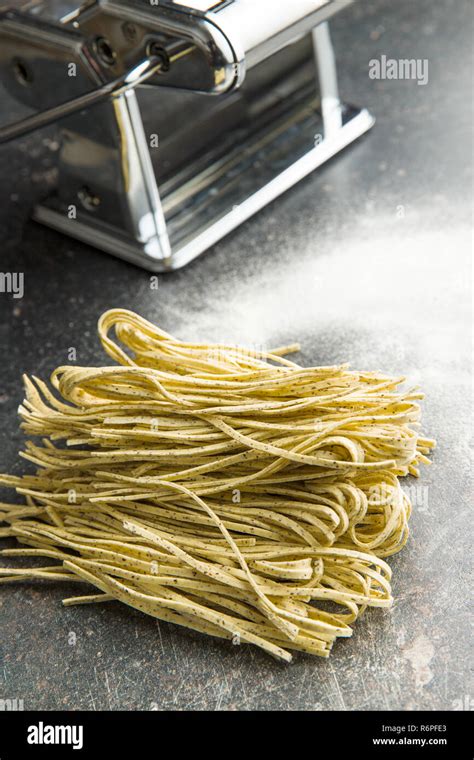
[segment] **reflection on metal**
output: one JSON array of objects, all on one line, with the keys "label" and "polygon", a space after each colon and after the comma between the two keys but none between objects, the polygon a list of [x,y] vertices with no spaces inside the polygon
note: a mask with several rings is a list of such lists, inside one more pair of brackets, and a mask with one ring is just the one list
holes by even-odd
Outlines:
[{"label": "reflection on metal", "polygon": [[[57,120],[60,136],[57,190],[35,209],[34,218],[101,249],[153,271],[174,269],[185,265],[370,128],[374,121],[368,112],[343,105],[339,100],[335,62],[326,19],[349,0],[305,0],[297,5],[279,3],[270,23],[265,23],[264,0],[257,14],[253,0],[238,0],[214,5],[209,11],[165,1],[150,7],[138,0],[106,0],[82,4],[63,1],[56,3],[55,18],[42,12],[46,3],[30,3],[29,12],[0,14],[0,76],[8,92],[37,112],[16,125],[0,129],[0,141]],[[70,78],[64,73],[72,63],[76,74]],[[315,81],[315,57],[318,77]]]},{"label": "reflection on metal", "polygon": [[28,117],[11,125],[0,128],[0,144],[25,135],[50,124],[61,120],[77,112],[93,106],[109,98],[119,97],[127,91],[145,83],[148,78],[157,74],[162,67],[162,61],[156,58],[150,58],[140,63],[124,75],[102,85],[96,89]]},{"label": "reflection on metal", "polygon": [[319,74],[319,84],[322,116],[324,125],[324,133],[327,138],[342,127],[342,108],[339,96],[336,65],[330,36],[328,23],[324,22],[316,27],[313,31],[313,40],[317,67]]}]

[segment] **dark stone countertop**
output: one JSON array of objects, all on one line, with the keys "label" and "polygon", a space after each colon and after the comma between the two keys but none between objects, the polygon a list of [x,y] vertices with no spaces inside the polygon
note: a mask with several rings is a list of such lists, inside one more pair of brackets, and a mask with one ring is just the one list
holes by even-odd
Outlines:
[{"label": "dark stone countertop", "polygon": [[[468,669],[468,597],[471,548],[469,508],[470,484],[470,234],[472,193],[470,183],[470,91],[472,64],[470,0],[362,0],[335,18],[332,27],[344,98],[369,108],[378,119],[373,131],[282,197],[185,269],[160,278],[158,292],[150,288],[149,274],[28,221],[29,207],[51,177],[51,133],[30,137],[0,148],[1,270],[25,272],[25,297],[19,301],[0,293],[0,470],[20,472],[24,466],[16,454],[22,444],[15,411],[22,397],[21,372],[47,377],[52,368],[67,361],[67,348],[76,347],[78,364],[97,364],[103,360],[94,329],[101,311],[117,305],[135,310],[179,336],[268,346],[297,339],[303,344],[302,363],[323,364],[349,360],[353,367],[408,375],[425,389],[424,430],[439,441],[432,468],[425,468],[416,487],[411,539],[404,552],[389,561],[393,567],[395,604],[391,611],[369,610],[356,626],[353,639],[337,642],[329,661],[300,656],[289,666],[281,665],[254,648],[231,646],[148,618],[119,604],[63,609],[59,601],[72,589],[34,584],[2,587],[0,595],[0,698],[22,698],[26,709],[397,709],[456,709],[473,695]],[[420,87],[415,81],[374,81],[368,78],[368,60],[380,56],[429,59],[429,84]],[[77,636],[76,646],[69,645],[71,631]]]}]

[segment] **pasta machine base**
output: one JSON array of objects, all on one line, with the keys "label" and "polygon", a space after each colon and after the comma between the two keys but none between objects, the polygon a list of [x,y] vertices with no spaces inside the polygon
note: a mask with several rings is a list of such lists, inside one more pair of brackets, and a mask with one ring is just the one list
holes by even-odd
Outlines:
[{"label": "pasta machine base", "polygon": [[[70,220],[56,197],[51,199],[35,208],[33,216],[36,220],[112,254],[156,272],[182,267],[234,229],[277,197],[370,129],[375,121],[367,111],[344,106],[342,124],[331,136],[323,137],[323,126],[320,114],[309,100],[303,100],[290,118],[274,125],[271,132],[250,134],[230,155],[220,157],[190,177],[184,170],[185,182],[177,186],[178,176],[163,185],[161,192],[161,206],[165,220],[170,251],[164,256],[163,240],[158,234],[142,242],[124,233],[121,229],[79,209],[75,219]],[[158,189],[152,176],[144,174],[142,192],[158,197]]]}]

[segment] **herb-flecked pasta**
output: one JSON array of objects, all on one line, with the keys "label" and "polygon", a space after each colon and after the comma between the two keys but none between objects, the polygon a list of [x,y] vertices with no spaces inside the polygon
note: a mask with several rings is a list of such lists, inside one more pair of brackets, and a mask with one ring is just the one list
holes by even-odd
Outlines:
[{"label": "herb-flecked pasta", "polygon": [[88,583],[94,592],[64,599],[65,606],[119,600],[151,616],[236,643],[253,643],[281,660],[289,661],[294,650],[327,657],[336,638],[351,636],[353,623],[366,608],[391,606],[390,565],[383,559],[402,549],[407,539],[411,505],[398,480],[405,475],[417,476],[435,442],[418,433],[421,393],[416,389],[402,390],[403,378],[349,370],[347,365],[304,368],[285,357],[299,348],[295,344],[264,353],[223,344],[212,345],[181,342],[131,311],[112,309],[100,317],[98,329],[101,343],[114,365],[97,368],[61,366],[52,373],[50,386],[36,377],[24,378],[26,397],[19,410],[25,432],[39,441],[28,440],[21,456],[35,465],[36,473],[19,477],[2,474],[0,484],[17,490],[24,503],[0,502],[0,537],[16,537],[20,547],[3,549],[2,556],[45,557],[45,567],[0,568],[0,584],[33,579]]}]

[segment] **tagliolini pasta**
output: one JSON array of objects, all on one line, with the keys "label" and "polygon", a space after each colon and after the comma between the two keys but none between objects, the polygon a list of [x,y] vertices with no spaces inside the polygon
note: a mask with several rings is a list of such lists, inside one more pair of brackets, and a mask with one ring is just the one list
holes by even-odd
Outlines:
[{"label": "tagliolini pasta", "polygon": [[65,599],[64,605],[105,602],[116,599],[156,618],[237,643],[251,643],[288,662],[293,649],[327,657],[336,638],[351,636],[353,623],[366,608],[391,606],[390,567],[384,559],[402,548],[407,540],[411,504],[398,479],[409,474],[416,476],[435,442],[417,433],[422,394],[416,389],[402,390],[403,377],[391,378],[376,372],[353,372],[345,365],[304,368],[284,357],[299,348],[296,344],[265,353],[229,345],[194,344],[177,340],[134,313],[114,308],[99,319],[99,337],[106,352],[116,365],[97,368],[62,366],[52,373],[51,388],[38,378],[24,378],[26,397],[19,410],[25,432],[41,442],[28,441],[22,456],[36,466],[35,475],[0,476],[0,484],[17,490],[23,504],[0,502],[0,536],[17,538],[19,548],[3,549],[2,556],[41,557],[53,562],[41,567],[0,568],[0,584],[33,579],[86,582],[94,592]]}]

